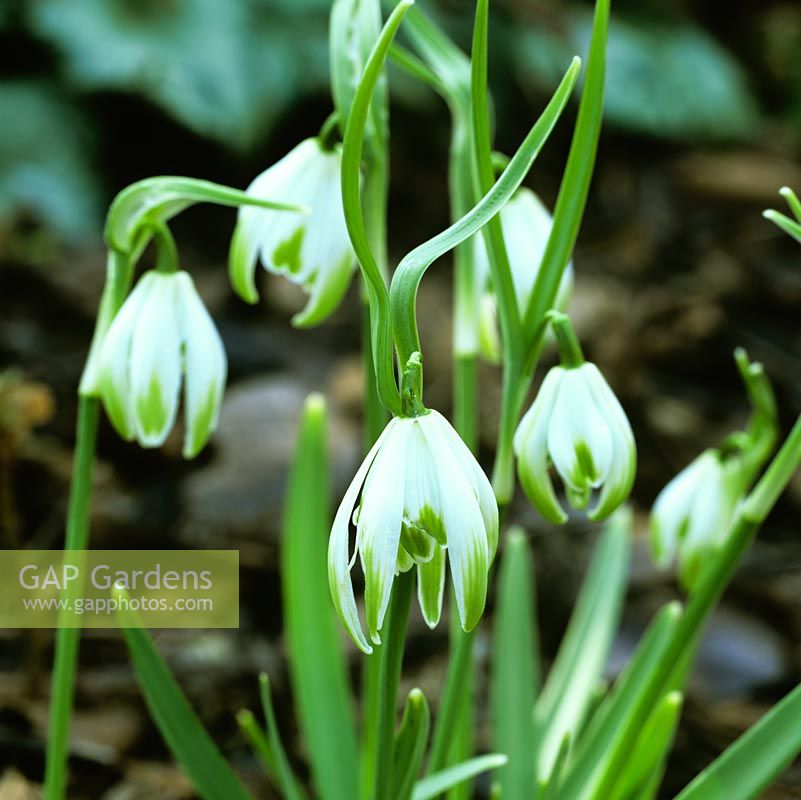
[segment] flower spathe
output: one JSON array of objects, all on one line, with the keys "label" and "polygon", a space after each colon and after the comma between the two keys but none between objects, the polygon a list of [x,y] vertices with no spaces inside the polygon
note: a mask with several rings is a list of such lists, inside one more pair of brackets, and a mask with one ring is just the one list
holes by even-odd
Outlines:
[{"label": "flower spathe", "polygon": [[307,306],[292,319],[296,326],[312,326],[322,321],[337,307],[348,287],[356,265],[355,255],[347,232],[340,185],[341,147],[326,149],[318,138],[310,138],[300,143],[282,159],[257,177],[247,189],[247,194],[257,198],[282,197],[288,202],[307,207],[308,214],[269,210],[246,206],[240,208],[230,250],[229,269],[234,290],[246,301],[255,303],[259,297],[254,283],[257,259],[269,271],[279,274],[300,285],[310,294]]},{"label": "flower spathe", "polygon": [[[519,311],[521,315],[525,313],[542,261],[553,224],[552,216],[536,194],[525,187],[519,189],[502,209],[499,214]],[[500,342],[497,319],[497,303],[490,285],[490,265],[484,236],[479,234],[476,238],[475,272],[479,292],[483,293],[480,308],[479,333],[479,349],[486,359],[497,361],[500,357]],[[573,265],[569,262],[563,273],[553,307],[563,312],[568,306],[574,282]]]},{"label": "flower spathe", "polygon": [[[328,556],[329,583],[336,610],[357,646],[366,653],[373,652],[359,618],[350,574],[358,554],[365,577],[365,617],[370,639],[378,645],[395,575],[418,565],[418,599],[424,619],[431,628],[437,624],[441,611],[445,578],[445,562],[449,561],[462,628],[470,631],[480,619],[486,599],[488,568],[496,550],[498,537],[498,507],[489,482],[475,458],[446,419],[433,410],[416,417],[399,417],[391,420],[363,462],[341,502],[332,527]],[[351,556],[349,544],[351,520],[356,526],[355,550]]]},{"label": "flower spathe", "polygon": [[176,419],[182,378],[184,387],[185,430],[183,456],[191,459],[202,449],[217,424],[227,372],[227,360],[220,336],[188,273],[151,271],[143,275],[115,317],[104,339],[100,353],[99,374],[100,396],[110,420],[120,435],[127,440],[136,440],[144,447],[156,447],[163,444]]},{"label": "flower spathe", "polygon": [[584,362],[578,367],[553,367],[546,376],[535,400],[521,421],[514,438],[514,450],[518,460],[518,474],[523,488],[532,503],[543,516],[556,523],[565,522],[567,515],[557,499],[549,472],[551,464],[564,482],[568,501],[576,510],[586,508],[594,491],[599,490],[597,502],[588,513],[589,519],[600,520],[609,516],[629,496],[636,470],[636,449],[632,429],[619,402],[595,364]]},{"label": "flower spathe", "polygon": [[678,558],[681,579],[685,586],[691,587],[698,577],[705,557],[723,542],[729,532],[745,484],[738,458],[725,459],[718,450],[710,449],[703,452],[663,488],[653,506],[650,521],[651,552],[656,565],[664,569]]}]

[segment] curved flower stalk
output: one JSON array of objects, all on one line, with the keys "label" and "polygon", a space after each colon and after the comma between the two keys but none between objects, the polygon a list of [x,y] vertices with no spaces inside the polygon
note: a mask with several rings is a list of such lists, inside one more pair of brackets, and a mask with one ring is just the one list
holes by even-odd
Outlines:
[{"label": "curved flower stalk", "polygon": [[229,268],[233,288],[246,302],[255,303],[258,297],[255,281],[256,262],[259,258],[267,270],[284,276],[303,287],[310,294],[306,307],[292,319],[295,326],[306,327],[320,323],[338,306],[348,287],[356,265],[356,258],[347,232],[340,184],[341,146],[328,147],[320,137],[303,141],[278,162],[256,178],[247,189],[247,195],[257,198],[279,195],[310,209],[309,214],[266,211],[255,207],[241,206],[230,249]]},{"label": "curved flower stalk", "polygon": [[[395,575],[418,566],[418,600],[425,621],[432,629],[440,619],[444,587],[446,555],[450,565],[462,628],[468,632],[478,623],[485,605],[488,569],[496,551],[499,525],[497,505],[487,477],[448,421],[434,410],[426,410],[418,416],[393,418],[368,454],[344,496],[332,527],[328,557],[330,586],[336,610],[354,641],[366,653],[373,652],[359,620],[350,573],[358,553],[366,579],[366,623],[372,643],[381,644],[380,634]],[[353,555],[349,555],[350,520],[356,525],[356,543]]]},{"label": "curved flower stalk", "polygon": [[186,420],[183,454],[185,458],[192,458],[200,452],[217,424],[227,372],[226,355],[217,329],[201,300],[188,273],[151,271],[144,274],[124,303],[108,330],[99,357],[99,383],[102,402],[115,429],[126,440],[137,440],[142,447],[158,447],[164,442],[176,420],[182,379],[184,386],[184,408]]},{"label": "curved flower stalk", "polygon": [[[522,317],[528,306],[553,225],[553,218],[537,195],[527,187],[519,189],[499,214],[504,241],[506,245],[511,275],[519,312]],[[476,237],[475,274],[478,291],[482,293],[479,327],[479,343],[482,355],[496,364],[501,358],[501,343],[497,320],[497,303],[491,280],[491,266],[484,236]],[[572,260],[563,271],[553,308],[565,312],[572,293],[574,278]]]},{"label": "curved flower stalk", "polygon": [[569,505],[581,511],[587,507],[595,490],[601,490],[597,502],[587,515],[591,520],[600,520],[609,516],[629,495],[636,473],[636,448],[631,427],[620,403],[596,366],[584,360],[568,318],[557,312],[551,312],[550,318],[560,349],[563,364],[549,370],[534,402],[522,419],[514,438],[514,450],[518,460],[518,476],[525,492],[536,509],[551,522],[563,523],[568,517],[557,499],[549,472],[551,464],[563,480]]},{"label": "curved flower stalk", "polygon": [[650,522],[651,553],[656,566],[665,569],[677,560],[682,584],[689,590],[697,585],[703,567],[713,553],[723,545],[729,536],[739,504],[773,449],[778,431],[774,396],[761,364],[750,362],[744,350],[735,351],[735,359],[754,410],[747,430],[731,434],[721,448],[705,450],[662,489],[653,506]]}]

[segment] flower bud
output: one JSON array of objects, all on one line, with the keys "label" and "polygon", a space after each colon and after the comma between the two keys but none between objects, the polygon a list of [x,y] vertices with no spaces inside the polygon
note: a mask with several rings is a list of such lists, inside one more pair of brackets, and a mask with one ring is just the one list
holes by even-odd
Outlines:
[{"label": "flower bud", "polygon": [[[393,418],[370,451],[345,494],[334,521],[329,544],[329,582],[335,607],[355,643],[367,654],[373,650],[365,637],[356,606],[350,572],[358,553],[366,579],[365,600],[367,629],[373,642],[378,644],[395,574],[418,566],[418,598],[424,618],[431,628],[437,624],[441,612],[447,554],[462,628],[469,631],[478,623],[485,604],[488,569],[498,543],[498,509],[489,481],[465,444],[444,417],[432,410],[417,417]],[[350,520],[356,525],[355,551],[349,556]]]},{"label": "flower bud", "polygon": [[556,497],[549,470],[551,464],[564,482],[568,501],[576,509],[586,509],[594,490],[601,490],[596,504],[588,514],[591,520],[605,519],[627,498],[633,483],[636,467],[636,448],[630,424],[619,402],[595,365],[585,362],[575,367],[554,367],[548,373],[534,402],[521,421],[514,438],[514,448],[518,461],[518,475],[524,490],[532,503],[546,518],[556,523],[563,523],[567,517]]},{"label": "flower bud", "polygon": [[164,442],[175,421],[177,413],[182,376],[184,381],[185,434],[183,456],[190,459],[199,453],[216,427],[227,373],[227,360],[221,339],[187,272],[151,272],[142,277],[116,315],[103,341],[99,359],[99,383],[100,395],[109,418],[120,435],[127,440],[136,440],[144,447],[158,447]]},{"label": "flower bud", "polygon": [[[525,313],[541,264],[553,223],[552,217],[535,193],[526,188],[520,188],[499,213],[520,315]],[[476,238],[475,261],[475,273],[480,289],[484,294],[481,304],[479,327],[479,345],[482,355],[494,363],[500,359],[500,339],[498,331],[496,299],[490,283],[490,263],[483,235]],[[571,261],[565,269],[553,307],[563,312],[568,306],[573,285],[573,267]]]},{"label": "flower bud", "polygon": [[724,541],[729,532],[744,485],[740,462],[737,457],[725,459],[719,450],[709,449],[702,453],[664,487],[656,499],[651,514],[650,527],[652,556],[658,567],[666,568],[678,557],[681,582],[688,588],[695,584],[706,557]]},{"label": "flower bud", "polygon": [[304,141],[278,162],[256,178],[247,189],[247,194],[256,198],[280,196],[288,202],[308,207],[309,214],[267,210],[246,206],[240,208],[229,256],[229,270],[234,289],[246,301],[255,303],[258,298],[255,283],[256,259],[260,258],[264,267],[302,286],[310,295],[307,305],[293,320],[295,326],[306,327],[322,322],[336,308],[347,290],[356,262],[346,227],[340,183],[341,149],[325,150],[316,137]]}]

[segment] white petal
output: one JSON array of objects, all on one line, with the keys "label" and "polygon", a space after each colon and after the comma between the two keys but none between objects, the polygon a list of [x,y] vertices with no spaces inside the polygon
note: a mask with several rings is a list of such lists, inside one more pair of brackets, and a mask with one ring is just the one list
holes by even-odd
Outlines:
[{"label": "white petal", "polygon": [[419,418],[411,421],[404,477],[404,523],[424,530],[442,545],[446,544],[442,514],[442,505],[440,497],[434,458],[422,429]]},{"label": "white petal", "polygon": [[[520,312],[524,313],[540,268],[553,223],[552,216],[534,192],[526,188],[521,188],[514,195],[501,212],[500,216],[508,252],[511,271]],[[556,301],[554,307],[561,308],[568,303],[572,282],[572,264],[568,264],[559,287]]]},{"label": "white petal", "polygon": [[611,435],[613,448],[612,461],[606,474],[603,479],[603,486],[595,507],[587,514],[592,521],[604,519],[626,500],[632,488],[636,472],[636,446],[632,429],[627,417],[617,398],[595,365],[587,362],[583,368],[593,397],[600,412],[606,421]]},{"label": "white petal", "polygon": [[[237,224],[232,241],[229,259],[229,271],[234,288],[240,296],[252,303],[258,299],[254,276],[257,256],[260,252],[268,255],[266,267],[273,269],[272,255],[281,244],[291,240],[297,231],[305,227],[307,216],[300,213],[259,208],[252,206],[243,206],[239,209]],[[253,197],[302,204],[309,193],[303,189],[309,180],[308,168],[319,149],[316,139],[307,139],[299,144],[282,159],[259,175],[248,187],[247,193]]]},{"label": "white petal", "polygon": [[430,413],[437,420],[448,444],[457,460],[462,466],[469,480],[478,503],[484,522],[491,560],[494,556],[498,541],[499,517],[497,501],[489,480],[473,454],[447,419],[433,409]]},{"label": "white petal", "polygon": [[658,566],[666,567],[673,561],[681,541],[685,536],[696,497],[699,493],[703,496],[705,479],[710,475],[710,469],[714,469],[710,463],[710,459],[717,459],[713,451],[705,451],[668,483],[657,496],[651,512],[651,549],[654,560]]},{"label": "white petal", "polygon": [[613,450],[612,438],[609,425],[594,401],[585,372],[586,365],[581,367],[564,370],[548,428],[548,450],[556,469],[567,486],[578,493],[601,485],[611,465]]},{"label": "white petal", "polygon": [[204,304],[198,295],[191,278],[186,272],[180,272],[176,279],[180,281],[178,295],[184,355],[184,399],[185,433],[183,453],[185,458],[193,458],[204,446],[212,431],[216,429],[227,375],[227,360],[223,344],[216,327]]},{"label": "white petal", "polygon": [[438,624],[441,614],[444,593],[445,575],[446,550],[438,546],[432,559],[426,563],[418,565],[418,600],[423,617],[428,627],[433,629]]},{"label": "white petal", "polygon": [[181,373],[181,338],[177,302],[177,283],[175,274],[153,272],[152,277],[153,285],[138,316],[131,348],[131,387],[137,440],[145,447],[154,447],[162,444],[174,424],[178,408]]},{"label": "white petal", "polygon": [[515,434],[513,445],[518,464],[518,477],[527,496],[536,509],[547,519],[558,524],[564,523],[567,518],[556,497],[549,473],[547,440],[550,420],[557,395],[559,383],[564,370],[560,367],[555,367],[548,372],[533,403],[521,421]]},{"label": "white petal", "polygon": [[373,446],[357,471],[341,502],[334,520],[329,541],[328,556],[328,567],[329,585],[335,609],[350,635],[359,648],[368,655],[372,652],[372,648],[365,637],[359,618],[350,574],[351,562],[349,551],[349,531],[352,514],[366,477],[378,451],[396,424],[396,420],[392,419]]},{"label": "white petal", "polygon": [[126,440],[132,440],[135,435],[135,426],[133,416],[133,397],[130,384],[130,362],[131,348],[137,319],[153,284],[153,273],[146,273],[139,281],[114,318],[105,337],[100,354],[100,361],[98,381],[103,403],[110,420],[119,434]]},{"label": "white petal", "polygon": [[462,464],[458,461],[446,439],[439,421],[431,413],[419,419],[435,459],[447,539],[448,556],[462,628],[466,631],[472,630],[480,619],[486,600],[487,578],[490,556],[484,520],[474,491]]},{"label": "white petal", "polygon": [[381,642],[379,634],[390,598],[398,558],[404,502],[404,475],[399,473],[406,461],[407,442],[411,431],[412,419],[398,419],[391,433],[385,440],[377,454],[365,481],[358,522],[358,549],[365,577],[365,610],[367,626],[373,642],[377,644]]}]

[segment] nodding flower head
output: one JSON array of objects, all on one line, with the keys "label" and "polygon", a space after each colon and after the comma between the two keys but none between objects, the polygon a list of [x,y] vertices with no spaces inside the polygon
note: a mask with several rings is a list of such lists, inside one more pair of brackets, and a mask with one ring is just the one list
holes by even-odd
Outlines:
[{"label": "nodding flower head", "polygon": [[719,450],[710,449],[703,452],[663,488],[653,506],[650,522],[651,546],[652,555],[657,566],[666,568],[677,558],[682,583],[689,589],[695,584],[706,558],[725,541],[733,522],[737,505],[745,488],[745,481],[739,457],[726,458]]},{"label": "nodding flower head", "polygon": [[217,329],[201,300],[188,273],[149,271],[141,278],[114,319],[104,339],[100,353],[99,376],[100,395],[109,418],[120,435],[127,440],[136,440],[144,447],[158,447],[164,442],[176,419],[182,378],[184,383],[185,432],[183,454],[187,458],[193,458],[204,446],[217,423],[227,372],[226,355]]},{"label": "nodding flower head", "polygon": [[[367,654],[372,651],[359,619],[350,573],[358,554],[365,577],[366,622],[372,642],[378,643],[395,575],[418,566],[418,598],[426,624],[434,628],[440,617],[444,587],[446,555],[449,562],[462,627],[469,631],[478,623],[485,604],[488,568],[496,550],[498,535],[498,509],[490,484],[478,463],[446,419],[435,411],[428,411],[419,417],[393,418],[370,451],[345,494],[332,527],[328,553],[329,581],[335,607],[355,643]],[[356,527],[355,548],[351,556],[349,544],[351,520]]]},{"label": "nodding flower head", "polygon": [[514,448],[518,461],[518,474],[524,490],[534,506],[549,520],[560,524],[568,518],[556,497],[549,470],[551,464],[564,482],[568,502],[576,509],[586,509],[594,490],[600,490],[598,500],[587,516],[594,520],[606,519],[627,497],[633,484],[636,467],[636,450],[632,430],[622,407],[595,364],[585,362],[575,367],[554,367],[547,374],[535,400],[523,418],[515,435]]},{"label": "nodding flower head", "polygon": [[242,298],[254,304],[258,298],[255,282],[256,264],[258,257],[267,270],[284,276],[303,287],[310,295],[307,305],[292,321],[299,327],[312,326],[324,320],[337,307],[349,285],[357,261],[346,228],[340,182],[341,148],[325,149],[316,137],[302,142],[282,159],[257,177],[246,192],[256,198],[282,197],[288,202],[308,207],[308,214],[241,206],[230,249],[229,268],[233,287]]},{"label": "nodding flower head", "polygon": [[[541,264],[553,223],[552,216],[534,192],[526,188],[520,188],[499,213],[520,315],[525,313]],[[491,288],[489,259],[483,235],[476,236],[475,274],[479,291],[483,293],[480,310],[479,345],[482,355],[493,362],[500,359],[500,341],[497,322],[497,304],[494,293]],[[553,307],[564,312],[569,303],[574,281],[573,267],[570,261],[563,274]]]}]

